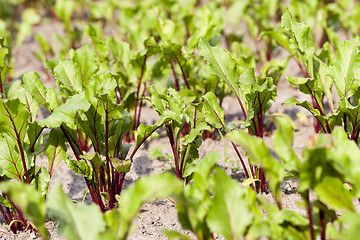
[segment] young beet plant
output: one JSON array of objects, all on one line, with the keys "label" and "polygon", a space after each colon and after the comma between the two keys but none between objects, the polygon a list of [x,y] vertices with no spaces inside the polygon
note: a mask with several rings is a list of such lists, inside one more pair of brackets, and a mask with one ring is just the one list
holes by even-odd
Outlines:
[{"label": "young beet plant", "polygon": [[[71,61],[63,61],[58,63],[54,69],[55,77],[60,88],[60,95],[55,97],[60,98],[63,103],[55,108],[47,108],[52,113],[49,117],[41,121],[40,125],[55,129],[63,134],[62,139],[66,141],[70,146],[75,158],[66,157],[65,162],[76,174],[81,174],[84,178],[93,201],[97,204],[103,212],[116,206],[118,201],[117,197],[121,192],[125,176],[130,169],[135,154],[139,148],[150,135],[165,123],[170,120],[169,116],[165,115],[159,119],[159,121],[152,126],[148,126],[140,125],[135,133],[136,143],[135,147],[129,152],[131,145],[127,144],[123,144],[123,139],[132,126],[132,121],[129,113],[125,111],[122,103],[117,103],[117,98],[115,94],[117,83],[114,77],[111,73],[101,73],[84,79],[83,69]],[[90,140],[91,146],[93,153],[83,151],[78,140],[83,135]],[[46,94],[44,87],[38,94],[43,99]],[[47,105],[47,102],[42,103]]]},{"label": "young beet plant", "polygon": [[[36,120],[39,107],[39,103],[48,100],[48,104],[44,104],[45,108],[53,104],[55,93],[54,89],[44,90],[44,95],[37,95],[37,93],[43,86],[36,73],[28,73],[23,76],[23,86],[20,80],[14,81],[6,87],[7,91],[2,96],[0,100],[0,133],[1,131],[0,144],[1,151],[0,158],[0,176],[1,182],[5,182],[14,180],[32,185],[34,189],[38,190],[44,200],[48,192],[50,178],[56,166],[66,154],[66,147],[60,140],[62,135],[54,128],[47,137],[45,144],[43,140],[44,138],[42,134],[44,127]],[[14,233],[30,226],[24,218],[22,213],[7,195],[3,193],[0,198],[1,203],[0,210],[6,222]],[[36,162],[37,156],[44,153],[48,156],[48,170],[44,167],[39,167]]]},{"label": "young beet plant", "polygon": [[[290,13],[286,12],[282,18],[282,24],[291,34],[291,39],[298,52],[297,53],[300,59],[307,71],[306,77],[301,77],[287,76],[288,81],[292,84],[299,87],[299,90],[303,93],[311,96],[312,101],[310,104],[308,101],[300,102],[293,98],[288,99],[286,104],[291,105],[298,105],[304,107],[314,116],[316,132],[323,131],[321,132],[330,133],[334,130],[335,126],[341,126],[348,132],[349,138],[359,143],[360,123],[358,116],[360,110],[359,97],[359,93],[360,59],[359,55],[360,39],[356,37],[333,47],[338,50],[335,58],[335,53],[330,51],[326,53],[327,58],[323,59],[325,54],[319,54],[325,50],[317,51],[312,47],[311,37],[309,34],[310,28],[304,24],[295,22]],[[335,85],[339,99],[338,109],[336,103],[333,98],[334,94],[332,90]],[[329,107],[326,109],[325,101]],[[326,59],[334,59],[331,61]]]},{"label": "young beet plant", "polygon": [[[175,89],[169,88],[167,90],[161,87],[151,86],[151,101],[155,110],[157,111],[160,116],[167,115],[172,117],[171,121],[164,124],[174,158],[176,175],[179,179],[188,181],[188,177],[191,173],[192,166],[199,157],[198,149],[202,142],[202,135],[203,131],[209,131],[210,128],[205,121],[202,109],[202,104],[192,104],[186,105],[179,94]],[[185,125],[187,125],[189,129],[185,136],[183,130]]]},{"label": "young beet plant", "polygon": [[[273,137],[273,141],[274,151],[277,155],[279,159],[273,157],[270,150],[261,139],[251,135],[244,131],[236,130],[227,135],[230,140],[241,145],[254,164],[259,164],[266,171],[269,182],[269,186],[276,200],[278,209],[284,214],[288,211],[282,208],[280,195],[281,191],[280,186],[285,178],[295,178],[299,179],[299,186],[297,190],[302,199],[303,206],[306,210],[307,217],[307,221],[301,221],[303,226],[307,226],[307,230],[303,228],[302,233],[297,233],[298,237],[302,235],[306,235],[305,239],[330,239],[327,228],[332,225],[341,232],[344,227],[334,226],[339,217],[335,211],[345,211],[349,214],[355,212],[355,210],[352,199],[359,196],[357,171],[360,153],[358,146],[354,141],[348,139],[347,133],[340,127],[335,127],[332,134],[322,134],[314,136],[309,139],[308,147],[304,149],[301,161],[297,156],[293,148],[293,124],[287,119],[279,117],[274,120],[278,128]],[[344,187],[344,181],[353,186],[352,192]],[[311,201],[310,193],[317,195]]]},{"label": "young beet plant", "polygon": [[106,38],[101,28],[97,26],[88,25],[85,32],[92,40],[95,50],[91,50],[94,56],[100,63],[94,65],[99,64],[102,68],[115,73],[115,77],[117,82],[116,91],[117,103],[122,102],[127,102],[123,104],[126,110],[131,113],[132,123],[130,130],[125,137],[126,141],[129,143],[135,140],[135,134],[136,130],[140,125],[140,119],[144,96],[145,96],[150,75],[148,70],[150,63],[150,59],[152,56],[160,53],[161,49],[153,37],[149,37],[145,39],[141,48],[136,50],[132,49],[129,43],[122,41],[115,40],[113,37]]},{"label": "young beet plant", "polygon": [[[248,129],[249,133],[262,139],[265,133],[264,126],[265,112],[269,109],[271,105],[269,101],[275,99],[277,86],[273,83],[273,78],[261,76],[256,78],[254,73],[254,69],[250,69],[246,70],[240,74],[236,62],[226,50],[220,47],[211,47],[203,37],[199,43],[199,49],[200,53],[209,63],[210,73],[218,76],[221,81],[225,82],[234,94],[244,117],[245,121],[243,127]],[[230,128],[224,125],[224,113],[217,102],[214,94],[207,93],[204,98],[206,103],[207,119],[208,123],[227,132],[228,132],[234,127],[234,123]],[[247,168],[244,161],[234,143],[233,145],[235,150],[245,172],[246,177],[250,178],[254,181],[259,181],[260,185],[256,184],[256,189],[262,192],[266,192],[266,183],[265,174],[263,170],[257,166],[253,166],[249,163],[249,168]]]}]

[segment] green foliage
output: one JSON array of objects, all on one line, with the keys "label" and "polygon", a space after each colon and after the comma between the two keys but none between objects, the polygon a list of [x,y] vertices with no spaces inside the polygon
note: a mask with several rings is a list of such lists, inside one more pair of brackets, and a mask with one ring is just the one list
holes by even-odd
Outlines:
[{"label": "green foliage", "polygon": [[253,215],[249,208],[249,203],[247,200],[247,192],[235,181],[228,177],[224,171],[218,170],[214,172],[214,176],[210,180],[210,184],[213,188],[214,197],[211,201],[207,218],[207,223],[211,231],[222,234],[224,236],[228,239],[240,239],[245,233],[247,229],[253,221]]},{"label": "green foliage", "polygon": [[170,194],[181,193],[181,183],[173,176],[169,174],[162,174],[153,176],[145,177],[135,183],[126,190],[123,194],[120,201],[120,206],[127,206],[121,207],[102,214],[99,208],[95,204],[87,205],[83,203],[73,203],[64,193],[59,185],[54,188],[50,193],[46,202],[46,205],[49,216],[53,217],[59,223],[59,233],[64,237],[71,239],[125,239],[133,229],[133,220],[137,216],[141,206],[147,201],[153,201],[158,198],[164,197]]},{"label": "green foliage", "polygon": [[51,217],[55,217],[59,225],[59,233],[65,237],[69,239],[97,239],[98,234],[105,230],[105,224],[102,218],[102,214],[100,210],[97,206],[93,205],[88,206],[84,203],[79,203],[75,205],[63,192],[60,185],[59,185],[51,191],[48,197],[46,204],[48,211],[48,215]]},{"label": "green foliage", "polygon": [[[171,88],[167,89],[152,87],[151,90],[152,98],[151,98],[154,109],[156,110],[161,117],[158,121],[159,123],[163,118],[168,119],[168,121],[164,123],[165,127],[170,143],[174,157],[176,175],[178,178],[183,180],[191,174],[191,171],[185,170],[192,165],[191,164],[197,160],[199,156],[198,149],[202,141],[201,137],[204,131],[211,131],[210,127],[206,125],[203,110],[203,104],[192,104],[186,105],[178,92]],[[184,137],[183,141],[181,141],[181,137]]]},{"label": "green foliage", "polygon": [[[359,158],[359,48],[358,27],[360,8],[355,1],[292,1],[288,3],[274,0],[254,1],[213,1],[203,4],[193,0],[177,1],[125,1],[59,0],[37,1],[0,1],[0,171],[1,209],[5,220],[13,232],[29,227],[27,220],[46,238],[44,200],[47,199],[48,214],[58,221],[61,234],[68,239],[126,239],[132,230],[132,221],[145,201],[172,194],[177,203],[179,218],[183,228],[190,230],[200,239],[212,239],[215,233],[230,239],[285,239],[311,239],[328,237],[351,239],[357,234],[357,218],[351,199],[360,197]],[[300,157],[293,148],[294,124],[288,117],[268,117],[269,108],[277,95],[277,86],[290,58],[299,66],[302,76],[294,72],[286,79],[303,94],[310,96],[311,101],[299,101],[292,97],[283,104],[301,106],[309,111],[315,118],[315,132],[328,133],[313,136]],[[176,175],[185,185],[169,174],[140,179],[120,197],[126,173],[130,172],[137,152],[149,137],[164,126],[171,147]],[[64,30],[63,36],[55,35],[56,43],[38,34],[34,35],[42,51],[35,54],[43,64],[43,73],[28,72],[18,79],[12,68],[19,57],[19,48],[35,30],[33,26],[58,19]],[[214,129],[231,141],[247,179],[242,186],[215,165],[217,155],[213,153],[200,160],[198,152],[204,138],[216,138]],[[99,208],[82,204],[74,205],[58,187],[47,197],[49,182],[55,167],[63,160],[75,173],[83,176],[93,201]],[[280,185],[289,177],[299,179],[299,189],[293,190],[300,194],[307,216],[282,209]],[[237,129],[239,123],[227,123],[221,101],[230,94],[239,105],[241,130]],[[141,110],[148,100],[160,118],[150,126],[142,123]],[[262,138],[271,133],[271,126],[267,130],[266,121],[275,122],[277,129],[273,135],[273,149],[266,146]],[[266,192],[268,186],[275,198],[277,206],[270,205],[252,190]],[[175,231],[164,231],[170,239],[189,239]],[[44,88],[43,75],[49,80],[56,79],[56,88]],[[37,159],[40,154],[48,158],[47,168],[38,166]],[[38,114],[44,108],[51,114],[40,121]],[[245,164],[241,149],[234,144],[239,144],[249,160],[249,165]],[[67,155],[68,147],[73,151],[73,157]],[[340,218],[336,213],[340,210],[345,212]],[[290,56],[277,53],[287,50]],[[310,192],[317,196],[310,201]]]},{"label": "green foliage", "polygon": [[[312,41],[311,35],[309,35],[310,28],[303,23],[297,23],[294,19],[289,11],[286,11],[282,18],[282,24],[285,29],[290,32],[293,45],[291,47],[299,58],[299,64],[302,63],[308,72],[304,72],[304,78],[289,76],[287,77],[289,82],[294,85],[299,86],[299,90],[303,93],[311,96],[312,102],[299,102],[292,98],[287,100],[286,104],[302,106],[312,113],[317,120],[318,127],[314,130],[318,131],[321,130],[327,133],[331,133],[335,126],[342,126],[348,132],[352,139],[358,142],[359,123],[356,117],[358,106],[358,93],[359,81],[358,79],[359,63],[358,55],[359,41],[358,37],[344,41],[341,45],[337,46],[338,52],[336,60],[327,62],[322,60],[321,57],[316,50],[316,46]],[[332,89],[334,85],[340,98],[338,107],[336,110]],[[324,104],[324,99],[329,104],[330,111],[326,112]]]},{"label": "green foliage", "polygon": [[16,205],[26,216],[36,228],[41,235],[44,239],[48,239],[47,236],[47,231],[45,227],[46,213],[46,208],[44,204],[44,200],[40,193],[30,186],[19,182],[12,182],[9,181],[0,183],[0,191],[8,195]]}]

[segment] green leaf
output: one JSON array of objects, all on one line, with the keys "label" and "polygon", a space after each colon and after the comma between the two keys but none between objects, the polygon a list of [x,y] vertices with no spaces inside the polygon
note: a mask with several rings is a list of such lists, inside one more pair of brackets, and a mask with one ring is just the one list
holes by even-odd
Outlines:
[{"label": "green leaf", "polygon": [[289,38],[286,34],[279,29],[273,29],[269,30],[266,30],[262,32],[261,32],[259,37],[268,36],[272,39],[276,41],[278,44],[286,49],[291,52]]},{"label": "green leaf", "polygon": [[56,66],[54,69],[54,72],[56,80],[60,82],[60,87],[66,88],[67,89],[71,92],[80,93],[83,89],[83,75],[81,70],[80,67],[73,62],[71,61],[60,61]]},{"label": "green leaf", "polygon": [[50,177],[49,173],[45,167],[41,166],[39,171],[36,174],[34,178],[30,184],[42,195],[43,199],[44,202],[48,192],[48,190],[50,181]]},{"label": "green leaf", "polygon": [[27,218],[33,223],[38,231],[44,239],[48,239],[47,235],[47,231],[45,227],[46,213],[46,208],[43,199],[42,195],[38,192],[32,187],[30,185],[18,182],[9,181],[0,183],[0,191],[8,195],[11,199],[22,212],[25,216]]},{"label": "green leaf", "polygon": [[291,33],[293,35],[290,40],[290,48],[300,52],[300,54],[302,54],[314,47],[315,45],[314,41],[312,37],[310,27],[305,24],[307,23],[298,23],[296,22],[288,9],[286,9],[283,14],[281,18],[281,26]]},{"label": "green leaf", "polygon": [[214,197],[210,204],[208,215],[206,221],[211,231],[213,232],[222,234],[226,239],[240,239],[244,236],[248,226],[252,223],[253,217],[245,194],[245,190],[239,185],[239,183],[232,179],[221,169],[217,168],[214,174],[210,179],[211,185],[214,193]]},{"label": "green leaf", "polygon": [[46,40],[44,36],[43,38],[43,36],[39,34],[35,34],[35,38],[37,41],[41,49],[43,54],[45,55],[49,53],[53,54],[52,50],[49,43]]},{"label": "green leaf", "polygon": [[[195,173],[198,175],[203,179],[207,179],[209,176],[211,172],[211,170],[215,167],[216,161],[217,161],[219,157],[219,153],[212,151],[204,157],[201,160],[196,166],[194,170],[194,174]],[[195,184],[197,184],[196,182]]]},{"label": "green leaf", "polygon": [[28,143],[29,147],[29,151],[36,154],[42,151],[42,146],[43,142],[42,141],[43,135],[41,135],[41,134],[44,129],[39,125],[37,121],[35,121],[28,124],[28,128],[26,138],[27,139],[26,143]]},{"label": "green leaf", "polygon": [[93,145],[96,149],[96,151],[100,150],[99,151],[103,150],[104,146],[104,141],[103,139],[105,134],[102,119],[100,113],[96,111],[96,109],[92,104],[89,109],[83,114],[77,114],[76,119],[75,118],[77,128],[85,133],[90,139]]},{"label": "green leaf", "polygon": [[277,159],[273,158],[270,153],[270,149],[265,145],[263,140],[244,131],[237,130],[231,132],[227,134],[227,138],[233,142],[241,145],[249,158],[250,162],[253,164],[260,165],[264,170],[266,178],[269,179],[269,186],[273,193],[276,199],[280,202],[280,186],[282,182],[285,175],[285,171]]},{"label": "green leaf", "polygon": [[83,85],[86,86],[89,80],[93,78],[93,76],[98,69],[99,67],[99,61],[95,51],[89,44],[85,44],[80,48],[76,50],[72,60],[75,63],[81,68],[83,77]]},{"label": "green leaf", "polygon": [[114,59],[122,63],[126,69],[128,67],[130,60],[130,47],[129,43],[121,41],[116,41],[111,35],[107,40],[107,44],[109,47],[113,55]]},{"label": "green leaf", "polygon": [[16,142],[4,134],[0,134],[0,175],[2,176],[6,175],[7,177],[16,179],[23,182],[24,170],[21,157]]},{"label": "green leaf", "polygon": [[17,99],[6,100],[4,99],[0,99],[0,132],[4,132],[8,134],[14,141],[18,141],[23,142],[26,131],[29,118],[29,114],[28,110],[25,105],[24,105]]},{"label": "green leaf", "polygon": [[353,134],[359,131],[360,129],[360,120],[358,116],[360,115],[358,115],[360,112],[360,105],[354,106],[346,99],[341,99],[339,102],[339,110],[345,114],[349,119],[351,123],[352,127],[352,132]]},{"label": "green leaf", "polygon": [[125,173],[129,172],[132,165],[133,160],[131,159],[122,160],[117,158],[110,158],[110,160],[115,169],[117,173]]},{"label": "green leaf", "polygon": [[93,171],[96,173],[94,174],[99,174],[98,172],[101,165],[103,161],[101,158],[99,153],[97,152],[96,152],[92,154],[87,156],[81,155],[80,154],[80,158],[85,160],[89,162]]},{"label": "green leaf", "polygon": [[233,58],[228,51],[220,47],[211,47],[209,43],[207,42],[205,38],[201,38],[198,46],[201,57],[202,55],[209,63],[210,73],[216,75],[230,87],[239,100],[240,98],[239,87],[237,86],[237,82],[239,78],[239,74],[237,72],[237,66],[236,62]]},{"label": "green leaf", "polygon": [[204,101],[205,121],[214,127],[219,129],[220,128],[224,128],[226,129],[225,125],[224,116],[224,112],[221,108],[219,104],[215,94],[212,92],[208,92],[203,96],[204,100]]},{"label": "green leaf", "polygon": [[180,193],[182,190],[182,184],[176,177],[168,173],[158,175],[148,176],[142,178],[132,185],[123,193],[119,203],[121,216],[120,221],[121,222],[117,237],[119,239],[123,239],[127,234],[134,219],[137,215],[140,208],[146,201],[153,201],[157,198],[164,197],[171,194]]},{"label": "green leaf", "polygon": [[23,81],[25,89],[31,93],[34,100],[38,102],[37,103],[42,105],[48,109],[47,104],[46,90],[43,84],[40,79],[38,74],[34,72],[28,72],[23,75]]},{"label": "green leaf", "polygon": [[[283,103],[290,106],[294,105],[301,106],[308,110],[320,123],[324,131],[327,132],[326,121],[327,119],[329,124],[330,129],[331,129],[335,126],[334,125],[338,124],[340,119],[339,116],[334,113],[333,115],[327,116],[325,117],[321,115],[319,110],[314,108],[308,101],[299,102],[295,99],[292,97],[288,99],[287,99],[285,103]],[[335,118],[335,119],[333,118],[334,116]]]},{"label": "green leaf", "polygon": [[298,191],[302,194],[306,193],[310,188],[313,189],[317,184],[321,182],[323,177],[328,176],[337,177],[340,179],[342,178],[340,174],[336,172],[333,166],[331,159],[334,154],[333,153],[331,137],[329,135],[322,134],[313,136],[309,140],[308,146],[303,152],[303,158],[301,167],[299,170],[299,177],[300,181],[299,184]]},{"label": "green leaf", "polygon": [[86,205],[85,203],[80,203],[74,204],[69,198],[62,190],[60,185],[56,185],[50,192],[48,196],[46,204],[48,211],[48,215],[55,218],[58,224],[58,230],[59,234],[66,238],[70,240],[97,240],[100,233],[105,230],[105,223],[101,212],[98,206],[94,204],[90,205]]},{"label": "green leaf", "polygon": [[306,94],[311,95],[313,90],[314,90],[314,79],[310,78],[295,77],[293,76],[287,75],[286,77],[290,84],[300,86],[299,89],[302,92]]},{"label": "green leaf", "polygon": [[185,104],[189,104],[194,102],[196,99],[196,95],[192,90],[188,89],[181,89],[180,88],[179,93]]},{"label": "green leaf", "polygon": [[59,163],[64,159],[66,159],[66,153],[67,149],[65,143],[65,139],[63,133],[57,128],[53,128],[50,133],[47,141],[44,147],[49,163],[49,172],[50,176],[53,174],[54,170]]},{"label": "green leaf", "polygon": [[320,201],[332,208],[338,210],[346,210],[356,212],[352,202],[352,196],[350,192],[346,190],[343,186],[343,182],[339,178],[330,176],[324,176],[324,178],[319,182],[315,185],[314,190],[318,197]]},{"label": "green leaf", "polygon": [[[251,86],[251,90],[245,94],[247,102],[252,104],[248,104],[248,111],[246,121],[244,125],[249,127],[252,133],[260,137],[264,133],[262,133],[257,130],[262,128],[262,126],[259,126],[260,122],[259,118],[264,117],[265,113],[271,106],[270,100],[274,101],[277,94],[276,85],[273,84],[273,78],[266,78],[262,84],[254,83]],[[248,71],[246,71],[240,76],[242,77]],[[253,78],[255,78],[253,70],[252,72]],[[256,120],[253,119],[256,118]],[[263,119],[260,120],[263,121]]]},{"label": "green leaf", "polygon": [[100,233],[98,239],[117,239],[121,240],[118,238],[116,238],[117,230],[118,229],[120,224],[121,224],[119,220],[120,218],[120,213],[117,208],[116,210],[115,208],[108,211],[103,214],[103,218],[105,222],[106,226],[106,229]]},{"label": "green leaf", "polygon": [[76,115],[78,111],[86,111],[90,108],[90,104],[84,95],[78,95],[80,94],[70,97],[65,103],[61,105],[53,111],[53,113],[47,118],[39,122],[39,125],[44,127],[45,126],[49,128],[55,128],[60,127],[62,123],[64,123],[72,129],[75,129],[75,122],[74,120]]},{"label": "green leaf", "polygon": [[293,133],[294,127],[291,119],[287,119],[283,117],[276,117],[274,120],[278,128],[275,133],[273,138],[273,142],[274,150],[282,161],[285,168],[289,171],[296,171],[300,165],[300,161],[293,148]]},{"label": "green leaf", "polygon": [[164,124],[170,121],[173,121],[179,124],[179,126],[182,122],[182,119],[174,112],[167,110],[166,110],[163,116],[161,116],[159,120],[153,125],[152,126],[148,126],[141,124],[138,128],[135,134],[136,144],[137,146],[141,145],[146,138],[150,136],[153,132],[159,128]]},{"label": "green leaf", "polygon": [[178,217],[181,224],[183,228],[195,232],[197,236],[202,239],[208,239],[211,235],[208,225],[206,222],[206,218],[211,201],[209,189],[210,189],[210,183],[209,178],[219,156],[218,152],[211,152],[199,161],[199,163],[192,169],[193,175],[192,174],[193,184],[189,184],[185,186],[183,194],[179,195],[175,195],[176,202],[178,213]]},{"label": "green leaf", "polygon": [[241,186],[248,187],[254,183],[261,180],[258,179],[248,178],[241,184],[243,185]]},{"label": "green leaf", "polygon": [[96,25],[92,24],[93,25],[88,24],[84,32],[91,38],[95,47],[96,52],[98,55],[101,61],[107,61],[108,59],[109,52],[108,48],[106,44],[106,40],[104,35],[102,31],[102,29],[100,25]]},{"label": "green leaf", "polygon": [[350,97],[358,90],[360,83],[360,57],[359,52],[360,42],[360,38],[356,37],[351,40],[344,41],[339,48],[339,55],[338,55],[334,65],[329,68],[329,74],[333,79],[339,95],[342,98],[348,99]]},{"label": "green leaf", "polygon": [[257,82],[255,76],[254,68],[248,68],[250,69],[246,69],[240,76],[239,79],[239,83],[241,84],[253,86],[257,85]]},{"label": "green leaf", "polygon": [[144,41],[144,45],[145,49],[140,51],[134,58],[130,60],[130,62],[134,69],[138,77],[142,76],[146,70],[146,63],[148,58],[153,55],[161,52],[160,48],[156,43],[155,39],[153,37],[149,37]]},{"label": "green leaf", "polygon": [[107,72],[105,73],[101,73],[95,76],[92,80],[87,82],[85,88],[85,92],[86,96],[89,100],[94,106],[94,107],[97,106],[99,100],[96,97],[107,94],[111,100],[115,102],[116,100],[115,93],[114,89],[117,87],[117,83],[114,77],[111,73]]},{"label": "green leaf", "polygon": [[112,2],[108,2],[104,1],[106,2],[88,2],[90,3],[90,7],[91,13],[92,18],[96,18],[98,20],[102,18],[104,18],[108,21],[113,18],[114,7]]},{"label": "green leaf", "polygon": [[350,240],[355,239],[359,236],[360,232],[360,225],[359,223],[360,219],[360,215],[357,213],[347,211],[341,216],[332,224],[329,227],[329,236],[331,239],[335,239]]},{"label": "green leaf", "polygon": [[68,168],[72,169],[75,174],[81,175],[85,178],[90,179],[92,179],[92,176],[93,170],[86,161],[82,159],[80,160],[63,159]]},{"label": "green leaf", "polygon": [[[0,67],[3,68],[6,64],[6,59],[7,61],[6,57],[9,53],[9,49],[5,47],[1,47],[0,50]],[[4,81],[3,78],[2,81]]]},{"label": "green leaf", "polygon": [[71,17],[75,7],[75,2],[72,0],[56,0],[55,6],[54,7],[54,11],[57,16],[61,19],[67,29],[71,28],[70,27],[70,25]]},{"label": "green leaf", "polygon": [[16,46],[18,47],[22,44],[26,37],[30,35],[32,32],[32,26],[40,22],[41,18],[34,8],[27,8],[22,12],[20,24],[16,39]]},{"label": "green leaf", "polygon": [[267,218],[270,225],[270,229],[271,231],[268,236],[270,237],[277,238],[277,239],[286,237],[288,239],[307,239],[311,237],[308,231],[309,227],[309,220],[305,217],[299,213],[289,210],[283,208],[280,212],[278,209],[274,209],[275,206],[272,205],[273,209],[267,209],[264,211],[269,211]]},{"label": "green leaf", "polygon": [[211,127],[203,123],[202,124],[198,124],[194,129],[191,129],[191,130],[184,138],[183,146],[189,145],[190,144],[195,141],[195,140],[198,136],[202,136],[203,131],[211,131]]},{"label": "green leaf", "polygon": [[164,229],[163,228],[162,233],[164,233],[168,239],[185,240],[190,240],[190,238],[186,235],[182,234],[175,230],[170,230]]},{"label": "green leaf", "polygon": [[166,106],[164,105],[166,104],[164,98],[163,100],[163,96],[166,94],[166,90],[164,87],[160,86],[151,85],[150,87],[151,99],[151,103],[154,109],[160,116],[163,115]]},{"label": "green leaf", "polygon": [[[24,105],[27,110],[29,114],[28,120],[29,122],[33,122],[36,118],[37,117],[39,104],[33,99],[32,94],[28,91],[22,86],[16,86],[14,83],[9,90],[10,90],[8,93],[8,98],[15,99],[15,98],[19,99],[22,105]],[[11,91],[13,90],[17,90],[13,92],[11,92]]]},{"label": "green leaf", "polygon": [[164,96],[163,96],[167,101],[169,103],[169,107],[168,108],[172,111],[176,113],[180,116],[185,112],[186,105],[185,104],[182,98],[178,92],[174,89],[172,88],[168,88],[168,95]]},{"label": "green leaf", "polygon": [[[347,134],[342,127],[337,127],[333,130],[332,134],[335,148],[332,154],[333,157],[331,159],[334,163],[334,168],[339,172],[343,174],[345,178],[345,181],[349,182],[352,186],[360,186],[360,177],[358,173],[360,170],[360,150],[358,146],[354,141],[349,139]],[[360,195],[360,189],[357,187],[353,187],[353,195],[358,198]]]},{"label": "green leaf", "polygon": [[51,111],[49,110],[54,110],[58,107],[57,96],[54,88],[50,88],[46,89],[46,99],[49,104],[49,109],[47,110]]}]

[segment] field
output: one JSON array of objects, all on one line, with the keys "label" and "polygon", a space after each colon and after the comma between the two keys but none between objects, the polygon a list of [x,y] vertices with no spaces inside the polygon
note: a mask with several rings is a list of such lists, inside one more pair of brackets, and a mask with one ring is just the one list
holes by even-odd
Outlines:
[{"label": "field", "polygon": [[234,1],[230,0],[200,1],[193,0],[179,1],[48,0],[44,1],[0,1],[0,187],[0,210],[1,214],[0,239],[297,239],[355,239],[359,233],[360,163],[359,135],[360,131],[360,51],[359,27],[360,5],[355,1]]}]

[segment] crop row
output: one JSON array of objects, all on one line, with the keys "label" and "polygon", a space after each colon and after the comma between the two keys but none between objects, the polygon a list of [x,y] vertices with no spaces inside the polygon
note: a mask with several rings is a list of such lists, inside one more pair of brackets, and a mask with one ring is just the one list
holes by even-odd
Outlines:
[{"label": "crop row", "polygon": [[[228,239],[317,239],[353,239],[358,233],[357,223],[360,217],[355,210],[353,199],[360,199],[359,161],[360,105],[360,40],[357,36],[360,8],[355,1],[338,1],[334,4],[323,1],[293,1],[287,5],[278,1],[211,1],[204,3],[197,1],[92,1],[59,0],[54,1],[12,2],[0,2],[0,78],[0,191],[0,210],[11,231],[15,232],[30,228],[48,239],[45,223],[47,215],[58,222],[60,234],[69,239],[125,239],[131,232],[133,221],[144,202],[168,196],[176,202],[179,219],[183,228],[192,231],[198,239],[212,239],[217,233]],[[300,157],[293,150],[293,132],[295,127],[290,117],[283,115],[270,115],[268,111],[277,94],[277,85],[291,58],[298,65],[301,76],[295,74],[286,76],[286,80],[310,100],[301,102],[291,97],[283,104],[304,107],[314,116],[314,135]],[[161,128],[165,131],[171,147],[175,176],[169,173],[146,177],[139,180],[122,193],[125,176],[130,170],[138,149]],[[50,20],[60,22],[63,27],[63,36],[56,36],[57,41],[49,41],[39,33],[35,37],[42,51],[33,54],[43,63],[43,73],[27,72],[18,80],[13,69],[16,60],[21,57],[13,54],[30,34],[33,26]],[[231,142],[246,177],[245,183],[241,184],[225,174],[224,170],[215,164],[219,153],[211,153],[200,160],[198,150],[204,139],[224,137]],[[75,173],[83,176],[89,193],[94,204],[72,203],[59,186],[48,191],[50,179],[61,160]],[[299,178],[299,187],[295,190],[302,198],[306,216],[282,208],[280,184],[289,178]],[[235,99],[242,121],[241,125],[224,121],[223,98],[230,95]],[[152,126],[141,123],[141,108],[148,103],[160,116]],[[187,235],[174,231],[164,230],[164,234],[173,239],[188,239]],[[273,136],[273,155],[262,139],[266,134]],[[277,205],[270,204],[256,193],[271,193]],[[45,155],[49,162],[47,167],[37,165],[37,158]],[[43,81],[56,80],[56,88],[45,87]],[[288,52],[286,59],[276,59],[276,51]],[[40,118],[39,111],[47,112],[48,117]],[[310,193],[316,195],[315,200],[310,200]],[[15,20],[21,12],[21,22]],[[276,124],[276,130],[272,130],[271,123]]]}]

